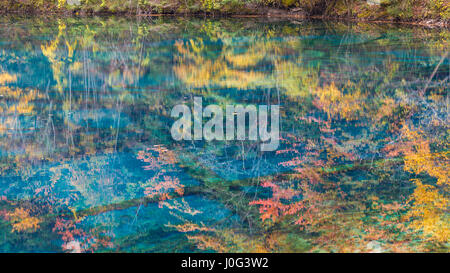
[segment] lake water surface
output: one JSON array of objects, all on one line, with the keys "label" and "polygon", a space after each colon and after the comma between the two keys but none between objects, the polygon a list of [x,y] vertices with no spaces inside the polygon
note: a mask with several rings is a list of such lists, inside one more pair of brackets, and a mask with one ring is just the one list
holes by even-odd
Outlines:
[{"label": "lake water surface", "polygon": [[[0,23],[0,252],[123,251],[128,252],[195,252],[416,251],[449,251],[449,85],[450,69],[449,50],[450,32],[446,29],[425,29],[420,27],[337,22],[251,19],[152,18],[35,18],[1,17]],[[174,141],[169,133],[174,120],[169,114],[175,105],[183,103],[191,107],[195,96],[202,97],[204,104],[280,105],[280,145],[276,152],[260,152],[260,143],[253,141]]]}]

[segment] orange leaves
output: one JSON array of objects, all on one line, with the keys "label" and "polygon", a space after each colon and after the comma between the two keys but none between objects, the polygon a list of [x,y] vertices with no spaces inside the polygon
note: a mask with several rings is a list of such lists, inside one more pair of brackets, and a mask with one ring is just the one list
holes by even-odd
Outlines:
[{"label": "orange leaves", "polygon": [[280,201],[269,199],[265,199],[267,200],[256,200],[249,203],[249,205],[259,205],[259,211],[261,215],[261,220],[264,221],[268,219],[272,220],[274,222],[278,219],[280,211],[281,210],[283,210],[284,206]]},{"label": "orange leaves", "polygon": [[177,162],[177,158],[174,152],[161,145],[156,145],[143,151],[138,151],[137,159],[150,164],[144,167],[145,170],[157,170],[158,172],[149,180],[145,184],[144,194],[147,196],[152,198],[158,196],[160,201],[170,199],[169,193],[174,192],[180,196],[184,195],[184,185],[181,184],[179,178],[167,175],[167,171],[175,171],[175,165]]},{"label": "orange leaves", "polygon": [[56,218],[56,222],[52,231],[57,233],[61,238],[64,242],[62,245],[62,249],[69,252],[76,253],[87,252],[91,252],[95,250],[99,247],[113,247],[109,237],[97,235],[92,235],[98,233],[94,228],[87,232],[77,227],[76,221],[63,219],[64,218]]},{"label": "orange leaves", "polygon": [[304,161],[304,159],[300,157],[294,157],[296,158],[292,158],[292,159],[285,162],[282,162],[279,164],[285,167],[290,167],[297,166],[301,165]]},{"label": "orange leaves", "polygon": [[144,151],[139,151],[137,159],[150,164],[144,167],[147,170],[152,170],[161,168],[165,166],[172,166],[176,164],[177,160],[175,153],[160,145],[155,145],[154,147],[148,148]]},{"label": "orange leaves", "polygon": [[265,180],[267,181],[262,182],[261,186],[272,189],[272,197],[267,199],[261,200],[256,200],[249,203],[249,205],[258,205],[261,216],[260,216],[262,221],[269,220],[273,222],[279,221],[281,217],[288,215],[292,215],[298,212],[304,208],[304,202],[302,201],[293,202],[292,199],[299,195],[301,192],[292,188],[283,187],[269,180]]},{"label": "orange leaves", "polygon": [[294,170],[298,173],[294,175],[297,178],[303,179],[308,181],[312,184],[319,184],[322,180],[322,178],[315,168],[311,167],[306,167],[302,168],[297,168]]},{"label": "orange leaves", "polygon": [[73,221],[67,220],[60,218],[56,218],[55,227],[54,225],[53,232],[57,232],[62,238],[65,242],[75,241],[75,238],[81,237],[85,235],[85,233],[81,230],[76,228],[75,224]]},{"label": "orange leaves", "polygon": [[180,182],[179,178],[174,178],[170,176],[163,176],[163,181],[156,181],[156,179],[152,179],[153,182],[149,187],[145,188],[144,194],[150,197],[154,197],[158,195],[160,196],[160,200],[164,200],[169,199],[169,195],[168,195],[171,190],[173,190],[179,195],[183,195],[184,193],[184,187]]},{"label": "orange leaves", "polygon": [[30,216],[30,212],[27,210],[23,208],[17,208],[11,213],[7,213],[7,218],[11,221],[12,225],[12,231],[15,232],[32,232],[36,231],[39,227],[39,223],[42,222],[36,217]]},{"label": "orange leaves", "polygon": [[375,116],[375,119],[379,121],[380,120],[383,118],[391,115],[396,106],[396,103],[394,99],[392,98],[384,98],[382,104],[378,109],[378,111]]}]

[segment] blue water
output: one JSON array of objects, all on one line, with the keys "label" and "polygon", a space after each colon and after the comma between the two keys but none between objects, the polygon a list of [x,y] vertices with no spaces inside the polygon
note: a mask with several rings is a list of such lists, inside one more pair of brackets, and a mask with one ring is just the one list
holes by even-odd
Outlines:
[{"label": "blue water", "polygon": [[[297,191],[293,196],[281,197],[281,204],[291,204],[309,198],[304,185],[322,194],[339,190],[346,194],[343,205],[331,214],[349,211],[370,227],[377,226],[366,219],[381,212],[367,209],[375,196],[387,205],[393,202],[404,204],[417,187],[410,179],[417,178],[435,188],[439,178],[431,167],[417,171],[408,168],[406,160],[414,152],[424,158],[418,149],[407,149],[404,143],[425,143],[428,153],[443,155],[436,159],[446,182],[436,189],[448,198],[448,81],[450,76],[449,31],[445,29],[426,29],[404,26],[332,22],[247,19],[148,18],[128,19],[115,17],[50,19],[38,18],[0,17],[0,248],[0,252],[120,251],[135,252],[259,251],[261,243],[272,235],[279,236],[280,247],[268,247],[263,251],[345,251],[337,240],[324,243],[316,237],[326,233],[321,226],[298,227],[295,217],[300,217],[303,212],[281,216],[285,211],[280,210],[278,219],[263,219],[259,204],[249,204],[256,200],[279,200],[275,189],[263,184],[269,180],[283,188]],[[280,128],[282,140],[276,152],[260,152],[260,143],[252,141],[174,141],[170,134],[172,106],[182,103],[192,106],[194,96],[201,96],[204,104],[277,104],[281,106]],[[427,241],[419,228],[410,235],[416,246]],[[329,223],[345,228],[357,228],[354,222],[338,223],[332,218]],[[335,196],[312,200],[323,204],[338,203]],[[441,241],[429,249],[447,251],[448,244]],[[421,140],[408,138],[406,128],[418,132]],[[386,238],[380,238],[384,251],[394,251]],[[443,222],[448,224],[448,213],[436,207]],[[357,249],[363,252],[368,239]]]}]

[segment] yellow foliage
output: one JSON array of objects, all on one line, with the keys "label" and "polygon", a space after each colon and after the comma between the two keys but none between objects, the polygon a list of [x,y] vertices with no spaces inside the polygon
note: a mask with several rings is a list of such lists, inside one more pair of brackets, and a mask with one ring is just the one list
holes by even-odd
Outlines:
[{"label": "yellow foliage", "polygon": [[11,98],[19,98],[24,90],[17,88],[13,89],[7,86],[0,86],[0,95],[2,95],[2,97]]},{"label": "yellow foliage", "polygon": [[12,231],[15,232],[23,232],[27,231],[32,232],[36,231],[39,226],[40,221],[37,217],[33,217],[29,215],[29,211],[23,208],[16,208],[14,212],[10,213],[7,215],[12,223]]},{"label": "yellow foliage", "polygon": [[449,200],[439,193],[435,186],[429,185],[424,185],[419,179],[414,179],[414,181],[416,188],[410,198],[414,203],[411,209],[408,213],[408,217],[413,218],[412,227],[423,231],[424,235],[429,236],[433,239],[442,242],[448,242],[450,235],[450,224],[448,215],[446,214],[449,204]]},{"label": "yellow foliage", "polygon": [[[277,73],[276,76],[276,80],[280,87],[286,90],[286,94],[290,97],[295,98],[302,97],[306,97],[314,91],[317,87],[319,83],[318,72],[313,68],[305,68],[297,66],[295,63],[282,61],[284,62],[277,62],[275,63]],[[296,62],[301,63],[300,59]]]},{"label": "yellow foliage", "polygon": [[241,54],[235,54],[234,55],[232,51],[227,51],[225,55],[225,59],[236,67],[241,68],[245,68],[250,66],[254,66],[260,62],[266,54],[267,53],[263,50],[259,51],[254,48],[255,47],[250,47],[245,53]]},{"label": "yellow foliage", "polygon": [[188,239],[193,241],[196,242],[198,248],[204,250],[212,250],[216,251],[220,253],[226,252],[226,248],[223,246],[221,241],[217,238],[213,236],[203,235],[195,235],[193,236],[187,236]]},{"label": "yellow foliage", "polygon": [[[67,86],[67,79],[66,81],[63,73],[64,63],[61,59],[57,54],[58,53],[57,49],[61,39],[65,33],[66,25],[59,20],[58,23],[59,24],[58,29],[58,34],[53,41],[45,45],[41,45],[42,54],[47,57],[51,65],[54,77],[57,82],[57,88],[59,92],[63,93],[63,86]],[[69,43],[65,42],[69,49],[69,54],[73,54],[73,50]]]},{"label": "yellow foliage", "polygon": [[32,114],[35,106],[31,102],[34,100],[43,97],[35,90],[25,90],[18,88],[12,88],[5,86],[0,86],[0,94],[4,97],[11,99],[19,100],[14,104],[6,105],[4,113],[15,114]]},{"label": "yellow foliage", "polygon": [[384,98],[382,101],[382,105],[378,108],[378,112],[376,113],[375,118],[376,120],[380,120],[384,117],[389,116],[392,114],[394,107],[395,109],[396,104],[393,98],[391,98],[387,97],[389,98]]},{"label": "yellow foliage", "polygon": [[200,226],[194,223],[190,222],[185,222],[187,223],[176,225],[168,224],[165,226],[175,228],[178,232],[182,232],[184,233],[188,232],[201,231],[214,231],[212,230],[214,229],[203,226]]},{"label": "yellow foliage", "polygon": [[358,90],[352,93],[344,94],[339,90],[333,82],[331,84],[320,87],[313,90],[313,94],[317,97],[318,101],[318,105],[328,114],[329,118],[339,117],[344,119],[351,120],[358,118],[357,113],[363,110],[362,105],[362,93]]},{"label": "yellow foliage", "polygon": [[405,170],[419,174],[423,172],[428,173],[429,175],[438,179],[437,184],[449,186],[450,169],[449,164],[448,151],[437,153],[431,153],[429,145],[429,141],[425,138],[423,133],[419,130],[412,130],[406,125],[402,128],[402,133],[412,146],[404,151],[405,155],[404,159],[405,163]]},{"label": "yellow foliage", "polygon": [[[258,62],[265,55],[256,52],[252,52],[241,55],[235,56],[228,49],[223,50],[224,54],[217,59],[213,60],[206,59],[202,56],[204,48],[204,44],[202,39],[190,40],[189,43],[177,42],[175,45],[179,54],[178,63],[174,68],[176,75],[186,83],[189,87],[199,88],[213,86],[242,89],[250,88],[258,85],[262,85],[265,80],[265,74],[260,72],[251,71],[246,71],[231,67],[229,63],[240,68],[246,68]],[[247,59],[250,55],[251,57]]]},{"label": "yellow foliage", "polygon": [[[449,207],[449,202],[448,197],[440,192],[436,186],[423,184],[419,179],[413,180],[416,186],[414,192],[410,197],[409,201],[413,203],[412,207],[407,216],[413,219],[412,226],[418,230],[422,230],[425,236],[441,242],[447,242],[450,237],[450,220],[447,212]],[[403,135],[409,141],[408,146],[404,151],[405,170],[407,170],[417,174],[426,173],[431,176],[437,178],[437,185],[442,187],[443,192],[448,192],[449,188],[449,177],[450,172],[449,168],[448,151],[433,154],[430,150],[429,142],[420,130],[411,130],[406,124],[402,130]]]},{"label": "yellow foliage", "polygon": [[15,82],[17,81],[17,77],[16,75],[12,75],[8,73],[0,73],[0,85],[3,84]]}]

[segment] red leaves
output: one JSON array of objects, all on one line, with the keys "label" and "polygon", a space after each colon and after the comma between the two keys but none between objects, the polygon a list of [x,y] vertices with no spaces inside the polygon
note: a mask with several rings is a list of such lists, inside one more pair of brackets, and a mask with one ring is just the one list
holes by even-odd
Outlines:
[{"label": "red leaves", "polygon": [[102,236],[98,235],[98,234],[94,236],[97,232],[93,229],[87,232],[81,229],[76,226],[76,221],[72,220],[68,220],[61,218],[56,218],[55,226],[52,231],[57,233],[61,238],[64,242],[62,245],[63,250],[75,253],[88,252],[92,252],[99,247],[113,247],[109,237]]},{"label": "red leaves", "polygon": [[180,196],[184,195],[184,185],[182,185],[177,177],[167,175],[168,171],[176,171],[175,166],[177,159],[175,154],[173,151],[169,150],[163,146],[156,145],[143,151],[138,151],[137,159],[150,164],[144,167],[145,170],[156,170],[158,171],[151,179],[146,182],[147,185],[144,190],[145,195],[152,198],[158,196],[160,201],[170,199],[170,193],[174,192]]},{"label": "red leaves", "polygon": [[139,151],[137,159],[150,164],[143,168],[147,170],[152,170],[159,169],[166,166],[174,166],[177,161],[176,156],[174,152],[169,150],[163,146],[157,145],[152,146],[154,147],[148,148],[144,151]]},{"label": "red leaves", "polygon": [[265,199],[267,200],[258,200],[250,202],[249,205],[258,205],[260,206],[259,211],[261,214],[261,220],[264,221],[267,219],[271,219],[274,223],[278,219],[280,211],[281,210],[283,210],[284,205],[279,201],[274,200],[270,199]]},{"label": "red leaves", "polygon": [[[145,188],[144,194],[150,197],[154,197],[158,195],[160,196],[160,200],[164,200],[169,199],[169,195],[168,195],[171,191],[172,190],[178,194],[180,196],[184,194],[184,187],[180,182],[179,178],[164,175],[163,177],[163,181],[156,181],[156,179],[152,178],[153,182],[149,187]],[[159,173],[158,175],[155,177],[159,177]]]},{"label": "red leaves", "polygon": [[54,227],[52,231],[57,233],[57,234],[61,235],[62,240],[66,242],[74,241],[76,237],[81,237],[85,236],[85,232],[80,229],[76,228],[74,221],[70,220],[66,220],[61,218],[56,218],[55,226]]},{"label": "red leaves", "polygon": [[284,188],[270,180],[266,180],[261,183],[261,187],[272,188],[272,197],[268,199],[262,200],[256,200],[249,203],[249,205],[258,205],[260,206],[259,210],[261,214],[261,220],[271,219],[274,223],[281,216],[291,214],[293,209],[295,210],[295,204],[283,204],[280,200],[290,200],[299,194],[299,192],[291,188]]}]

